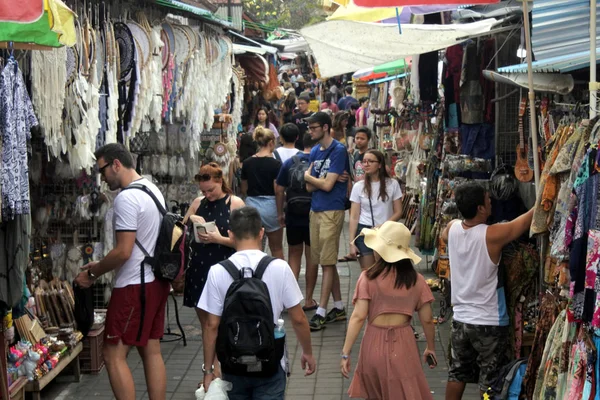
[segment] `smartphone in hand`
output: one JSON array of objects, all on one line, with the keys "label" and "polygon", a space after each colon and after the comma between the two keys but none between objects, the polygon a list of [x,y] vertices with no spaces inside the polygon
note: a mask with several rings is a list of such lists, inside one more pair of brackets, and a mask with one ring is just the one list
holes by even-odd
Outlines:
[{"label": "smartphone in hand", "polygon": [[427,363],[430,367],[433,366],[437,366],[437,361],[433,355],[432,354],[428,354],[426,358]]}]

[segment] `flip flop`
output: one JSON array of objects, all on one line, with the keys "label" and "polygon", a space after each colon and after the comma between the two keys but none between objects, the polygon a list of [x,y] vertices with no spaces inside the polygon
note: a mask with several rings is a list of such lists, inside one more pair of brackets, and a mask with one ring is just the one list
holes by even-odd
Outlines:
[{"label": "flip flop", "polygon": [[343,257],[339,259],[338,258],[338,262],[346,262],[357,261],[357,258],[352,257],[348,255],[347,255]]},{"label": "flip flop", "polygon": [[317,309],[319,305],[317,301],[315,300],[313,300],[313,305],[311,306],[304,306],[302,307],[303,311],[310,311],[315,310]]}]

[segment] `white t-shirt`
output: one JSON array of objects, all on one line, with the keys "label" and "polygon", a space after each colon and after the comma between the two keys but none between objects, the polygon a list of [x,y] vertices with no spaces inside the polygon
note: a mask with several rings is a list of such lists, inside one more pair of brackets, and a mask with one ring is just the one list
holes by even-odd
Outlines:
[{"label": "white t-shirt", "polygon": [[[149,254],[153,256],[162,220],[162,216],[152,198],[146,193],[139,189],[122,190],[114,200],[114,224],[115,232],[123,231],[136,232],[136,237]],[[145,257],[139,246],[135,243],[130,257],[123,266],[116,270],[115,283],[114,287],[118,288],[141,283],[141,263]],[[143,178],[132,183],[145,185],[152,191],[159,201],[165,206],[164,197],[155,185],[146,179]],[[155,280],[151,267],[146,263],[144,270],[146,284]]]},{"label": "white t-shirt", "polygon": [[383,224],[386,221],[393,215],[393,201],[400,199],[402,195],[401,189],[397,181],[393,179],[387,179],[386,184],[386,192],[389,198],[384,203],[379,196],[380,186],[380,182],[371,182],[371,202],[373,210],[373,219],[371,216],[371,210],[368,197],[365,188],[365,181],[363,180],[354,184],[350,197],[351,202],[360,203],[360,212],[359,223],[368,226],[373,226],[373,220],[374,218],[375,226]]},{"label": "white t-shirt", "polygon": [[281,148],[276,149],[276,151],[279,155],[281,159],[281,164],[286,163],[284,162],[300,152],[298,149],[294,148],[290,149],[290,148],[279,147]]},{"label": "white t-shirt", "polygon": [[[301,303],[303,296],[289,264],[280,259],[276,259],[266,269],[262,279],[268,287],[273,310],[273,320],[275,325],[283,310],[291,308]],[[214,315],[221,316],[227,291],[233,281],[232,277],[219,263],[210,268],[206,284],[197,306],[201,309]],[[237,252],[229,258],[238,269],[245,268],[255,269],[259,262],[266,254],[259,250],[247,250]],[[284,370],[286,364],[284,355],[281,363]]]}]

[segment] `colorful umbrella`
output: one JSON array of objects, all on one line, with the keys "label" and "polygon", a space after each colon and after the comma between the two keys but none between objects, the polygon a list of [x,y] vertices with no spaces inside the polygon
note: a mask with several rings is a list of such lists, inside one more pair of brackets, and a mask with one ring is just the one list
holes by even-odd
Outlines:
[{"label": "colorful umbrella", "polygon": [[74,23],[75,15],[61,0],[21,0],[18,7],[6,6],[14,0],[0,0],[0,42],[30,43],[50,47],[73,46],[76,42],[76,36]]},{"label": "colorful umbrella", "polygon": [[356,5],[362,7],[392,7],[415,6],[449,4],[463,5],[466,4],[472,5],[479,4],[490,4],[497,3],[501,0],[475,0],[471,1],[463,0],[354,0]]},{"label": "colorful umbrella", "polygon": [[[341,6],[326,20],[346,20],[362,22],[374,22],[384,20],[390,18],[395,17],[397,12],[395,7],[391,8],[375,8],[377,9],[356,6],[353,0],[350,0],[346,6]],[[397,11],[402,12],[401,8]]]}]

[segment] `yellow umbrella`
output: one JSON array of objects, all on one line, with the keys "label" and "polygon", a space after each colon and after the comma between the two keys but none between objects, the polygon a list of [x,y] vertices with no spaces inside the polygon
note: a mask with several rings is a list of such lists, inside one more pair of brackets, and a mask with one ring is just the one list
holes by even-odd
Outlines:
[{"label": "yellow umbrella", "polygon": [[[340,6],[327,20],[344,20],[364,22],[374,22],[396,17],[398,11],[398,14],[402,12],[402,8],[373,8],[356,6],[353,0],[347,0],[347,7]],[[340,3],[343,1],[336,1],[336,3]]]}]

